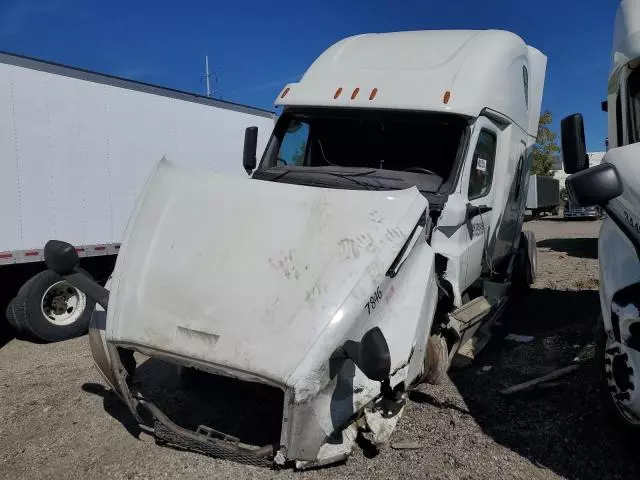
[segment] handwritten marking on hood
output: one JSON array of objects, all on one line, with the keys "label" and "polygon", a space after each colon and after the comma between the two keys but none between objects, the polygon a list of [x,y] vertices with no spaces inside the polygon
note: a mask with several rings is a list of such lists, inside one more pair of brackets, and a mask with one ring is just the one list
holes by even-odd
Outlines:
[{"label": "handwritten marking on hood", "polygon": [[388,228],[385,236],[387,240],[391,242],[395,242],[404,241],[405,237],[405,236],[401,229],[397,227],[392,227],[394,228]]},{"label": "handwritten marking on hood", "polygon": [[340,256],[341,260],[345,261],[346,260],[357,259],[360,257],[360,253],[359,248],[356,242],[349,238],[339,240],[338,244],[340,248]]},{"label": "handwritten marking on hood", "polygon": [[262,315],[262,318],[261,318],[263,325],[270,326],[274,325],[276,321],[276,312],[280,304],[280,298],[276,297],[267,307]]},{"label": "handwritten marking on hood", "polygon": [[326,288],[322,285],[319,283],[317,283],[313,285],[313,287],[306,293],[305,300],[308,302],[313,302],[316,298],[320,296],[325,292]]},{"label": "handwritten marking on hood", "polygon": [[377,250],[374,240],[371,234],[361,234],[356,240],[359,246],[364,249],[371,253],[375,253]]},{"label": "handwritten marking on hood", "polygon": [[269,262],[273,268],[282,273],[288,280],[293,279],[297,280],[300,278],[300,274],[295,263],[294,257],[295,251],[290,249],[287,254],[282,257],[278,259],[269,258]]},{"label": "handwritten marking on hood", "polygon": [[372,210],[369,214],[369,218],[371,222],[376,223],[382,223],[384,219],[380,212],[376,210]]}]

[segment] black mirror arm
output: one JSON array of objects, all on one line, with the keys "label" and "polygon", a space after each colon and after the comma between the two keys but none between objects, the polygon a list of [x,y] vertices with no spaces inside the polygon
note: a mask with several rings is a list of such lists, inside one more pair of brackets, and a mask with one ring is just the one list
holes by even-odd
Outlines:
[{"label": "black mirror arm", "polygon": [[68,282],[94,300],[103,307],[105,311],[107,310],[110,292],[106,289],[90,278],[74,269],[74,272],[63,276]]},{"label": "black mirror arm", "polygon": [[359,352],[358,354],[359,343],[351,340],[347,340],[344,344],[342,348],[345,357],[351,359],[357,366],[358,362]]}]

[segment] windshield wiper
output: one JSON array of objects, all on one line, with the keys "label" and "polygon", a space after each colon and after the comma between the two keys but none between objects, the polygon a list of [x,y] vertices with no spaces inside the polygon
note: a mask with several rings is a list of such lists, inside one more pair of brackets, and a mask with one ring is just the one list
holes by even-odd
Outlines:
[{"label": "windshield wiper", "polygon": [[354,178],[360,176],[367,175],[375,171],[368,172],[359,174],[342,174],[334,172],[317,172],[327,175],[329,175],[348,180],[358,185],[368,189],[374,189],[378,190],[380,189],[384,189],[385,187],[381,185],[374,185],[370,183],[366,182],[360,181]]},{"label": "windshield wiper", "polygon": [[286,175],[293,172],[294,174],[303,173],[307,174],[326,175],[332,176],[350,181],[366,189],[384,189],[384,185],[376,185],[366,182],[360,181],[353,177],[365,176],[377,172],[374,170],[350,174],[344,174],[335,172],[309,169],[299,169],[293,170],[287,169],[287,170],[270,179],[270,181],[277,181]]}]

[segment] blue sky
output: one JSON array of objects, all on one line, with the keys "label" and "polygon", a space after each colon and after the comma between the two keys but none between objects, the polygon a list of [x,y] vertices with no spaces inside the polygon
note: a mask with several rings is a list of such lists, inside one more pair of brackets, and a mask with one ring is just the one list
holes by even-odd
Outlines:
[{"label": "blue sky", "polygon": [[1,0],[0,5],[0,50],[17,53],[202,94],[204,88],[200,77],[204,68],[204,55],[208,53],[211,67],[219,75],[216,87],[224,99],[271,109],[274,98],[285,83],[295,80],[326,47],[345,36],[360,33],[419,29],[498,28],[515,32],[549,57],[543,107],[552,110],[556,129],[562,116],[581,111],[585,116],[588,150],[603,150],[606,133],[606,117],[600,110],[600,101],[605,99],[616,1],[542,0],[533,3],[510,0],[451,0],[445,1],[415,0],[366,0],[307,2],[281,0],[277,2],[252,0],[202,2],[151,0],[97,2],[88,0]]}]

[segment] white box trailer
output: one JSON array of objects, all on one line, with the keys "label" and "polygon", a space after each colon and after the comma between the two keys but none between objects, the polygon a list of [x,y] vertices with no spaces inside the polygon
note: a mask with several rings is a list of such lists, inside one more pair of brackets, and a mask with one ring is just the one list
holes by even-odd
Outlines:
[{"label": "white box trailer", "polygon": [[[65,237],[76,246],[81,257],[115,256],[137,197],[157,162],[164,157],[190,168],[246,177],[241,161],[245,129],[250,126],[259,126],[258,149],[262,150],[273,127],[275,115],[271,112],[193,94],[6,53],[0,53],[0,156],[3,165],[0,180],[0,278],[5,296],[12,296],[20,285],[15,282],[45,268],[43,264],[22,268],[17,266],[43,261],[43,248],[48,238]],[[76,321],[66,325],[77,313],[53,316],[48,319],[66,326],[53,336],[34,326],[39,320],[25,318],[17,324],[11,307],[8,312],[12,324],[46,340],[64,338],[86,330],[86,325],[79,329],[71,328]],[[60,296],[51,290],[52,297],[59,305]],[[35,281],[36,290],[41,290],[44,282]],[[28,285],[21,293],[24,298],[28,293]],[[41,309],[45,313],[50,310],[45,304]]]},{"label": "white box trailer", "polygon": [[551,213],[557,216],[560,202],[560,189],[558,180],[547,176],[531,175],[530,178],[527,196],[526,208],[531,211],[534,216],[542,213]]}]

